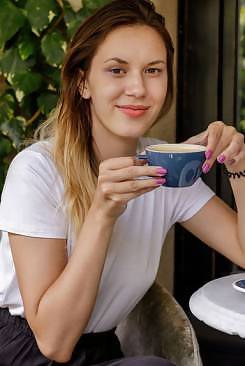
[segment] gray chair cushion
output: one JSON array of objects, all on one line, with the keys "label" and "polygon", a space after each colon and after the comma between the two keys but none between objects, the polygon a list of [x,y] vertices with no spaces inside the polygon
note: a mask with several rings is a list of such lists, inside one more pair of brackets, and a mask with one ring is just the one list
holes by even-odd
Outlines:
[{"label": "gray chair cushion", "polygon": [[120,340],[123,352],[125,356],[144,355],[154,355],[167,358],[178,366],[201,366],[202,364],[199,352],[199,348],[193,328],[184,311],[181,307],[169,292],[159,284],[155,282],[153,285],[125,320],[119,324],[116,332]]}]

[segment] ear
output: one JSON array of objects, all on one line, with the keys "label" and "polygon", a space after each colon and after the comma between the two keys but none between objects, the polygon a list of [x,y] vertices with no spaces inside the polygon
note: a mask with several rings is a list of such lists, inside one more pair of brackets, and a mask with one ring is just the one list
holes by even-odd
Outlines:
[{"label": "ear", "polygon": [[80,74],[78,86],[79,92],[82,98],[86,99],[90,99],[91,95],[89,90],[89,86],[87,81],[88,80],[84,79],[84,72],[82,71],[80,71]]}]

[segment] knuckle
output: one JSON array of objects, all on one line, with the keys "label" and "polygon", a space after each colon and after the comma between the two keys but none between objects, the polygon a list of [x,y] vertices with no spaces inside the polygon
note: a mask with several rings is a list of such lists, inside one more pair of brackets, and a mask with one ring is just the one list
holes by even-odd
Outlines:
[{"label": "knuckle", "polygon": [[100,185],[104,182],[106,181],[106,176],[102,174],[98,176],[98,184]]},{"label": "knuckle", "polygon": [[232,135],[236,133],[236,129],[232,126],[226,126],[226,129],[228,136],[229,134]]},{"label": "knuckle", "polygon": [[237,140],[234,140],[233,145],[233,147],[236,152],[240,152],[242,149],[243,148],[241,144],[241,141]]},{"label": "knuckle", "polygon": [[128,173],[131,177],[132,176],[135,174],[135,169],[136,171],[135,166],[130,166],[128,169]]},{"label": "knuckle", "polygon": [[132,191],[134,192],[138,190],[138,182],[135,180],[136,181],[132,181],[130,185],[131,192]]},{"label": "knuckle", "polygon": [[99,165],[99,172],[103,172],[105,169],[105,163],[103,160]]},{"label": "knuckle", "polygon": [[136,158],[134,156],[130,156],[132,157],[129,157],[129,161],[131,165],[132,164],[134,166],[136,162]]},{"label": "knuckle", "polygon": [[223,121],[217,121],[213,123],[215,124],[214,125],[218,127],[225,127],[225,125]]},{"label": "knuckle", "polygon": [[118,196],[114,196],[113,195],[112,200],[115,205],[124,205],[125,203],[125,201],[121,198]]},{"label": "knuckle", "polygon": [[211,129],[222,128],[226,125],[221,121],[214,121],[216,122],[211,122],[213,123],[209,124],[208,128]]},{"label": "knuckle", "polygon": [[244,143],[244,135],[242,133],[238,132],[237,135],[238,139],[242,142]]},{"label": "knuckle", "polygon": [[101,186],[101,190],[102,192],[105,196],[111,193],[111,185],[107,183],[108,184],[103,183]]}]

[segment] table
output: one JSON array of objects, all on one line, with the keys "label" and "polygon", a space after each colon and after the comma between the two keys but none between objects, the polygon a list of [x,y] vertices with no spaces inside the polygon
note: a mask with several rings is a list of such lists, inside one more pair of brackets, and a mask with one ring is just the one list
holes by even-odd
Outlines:
[{"label": "table", "polygon": [[237,335],[245,339],[245,293],[239,292],[232,287],[233,282],[241,278],[245,278],[245,272],[239,273],[219,278],[209,282],[199,289],[191,296],[189,304],[191,312],[195,315],[195,317],[212,327],[228,334]]},{"label": "table", "polygon": [[203,362],[203,366],[215,366],[219,365],[226,366],[245,366],[245,304],[245,293],[241,293],[235,290],[232,286],[232,282],[241,278],[245,278],[245,271],[238,274],[222,277],[209,282],[194,293],[190,299],[190,310],[192,311],[187,313],[195,331],[200,348],[201,357]]}]

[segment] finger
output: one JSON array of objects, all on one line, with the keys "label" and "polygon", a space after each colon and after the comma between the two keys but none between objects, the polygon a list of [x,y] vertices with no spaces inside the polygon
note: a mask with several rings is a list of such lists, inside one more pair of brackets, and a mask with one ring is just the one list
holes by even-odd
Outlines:
[{"label": "finger", "polygon": [[101,174],[100,178],[99,178],[101,182],[109,181],[113,182],[117,182],[131,180],[139,178],[155,176],[163,176],[167,174],[167,169],[164,168],[160,166],[131,166],[126,168],[115,170],[106,171],[106,174]]},{"label": "finger", "polygon": [[138,192],[143,189],[160,186],[166,182],[166,178],[162,178],[157,178],[148,179],[134,180],[128,181],[113,183],[104,183],[101,187],[101,189],[106,196],[111,196],[114,194],[130,193],[134,193]]},{"label": "finger", "polygon": [[206,146],[208,142],[208,130],[206,130],[196,135],[189,138],[182,143],[192,144],[196,144]]},{"label": "finger", "polygon": [[242,162],[242,166],[241,169],[245,169],[244,168],[245,154],[245,147],[243,147],[243,148],[236,156],[231,159],[226,158],[225,164],[228,169],[236,167],[235,169],[239,169],[241,168],[238,168],[240,162]]},{"label": "finger", "polygon": [[221,154],[217,157],[217,161],[222,164],[223,163],[226,161],[230,161],[236,158],[237,155],[243,150],[244,146],[244,138],[243,134],[239,133],[236,133],[233,137],[230,144],[228,146],[225,150],[221,152]]},{"label": "finger", "polygon": [[[222,125],[226,127],[224,128],[219,128],[219,124],[217,129],[214,128],[213,131],[210,135],[209,139],[212,143],[209,142],[206,153],[206,158],[207,158],[203,165],[202,169],[204,173],[207,173],[211,168],[215,162],[218,156],[220,156],[222,152],[223,151],[228,147],[232,139],[232,137],[236,132],[235,128],[231,126],[225,126],[224,124]],[[212,127],[211,126],[211,131],[212,131]],[[215,142],[216,146],[214,144]]]},{"label": "finger", "polygon": [[142,159],[138,159],[134,156],[129,156],[127,157],[121,157],[108,159],[101,162],[99,166],[99,170],[102,171],[108,170],[119,169],[131,166],[141,166],[146,164],[147,163],[146,160]]},{"label": "finger", "polygon": [[210,160],[212,157],[214,153],[217,148],[218,144],[223,133],[224,128],[225,126],[223,122],[217,121],[218,122],[211,123],[208,127],[208,139],[206,151],[206,156],[207,160]]},{"label": "finger", "polygon": [[146,193],[150,192],[154,190],[159,187],[155,186],[157,187],[153,187],[142,189],[141,190],[137,192],[131,193],[120,194],[119,196],[113,196],[110,198],[114,201],[120,202],[124,204],[125,204],[129,203],[127,202]]}]

